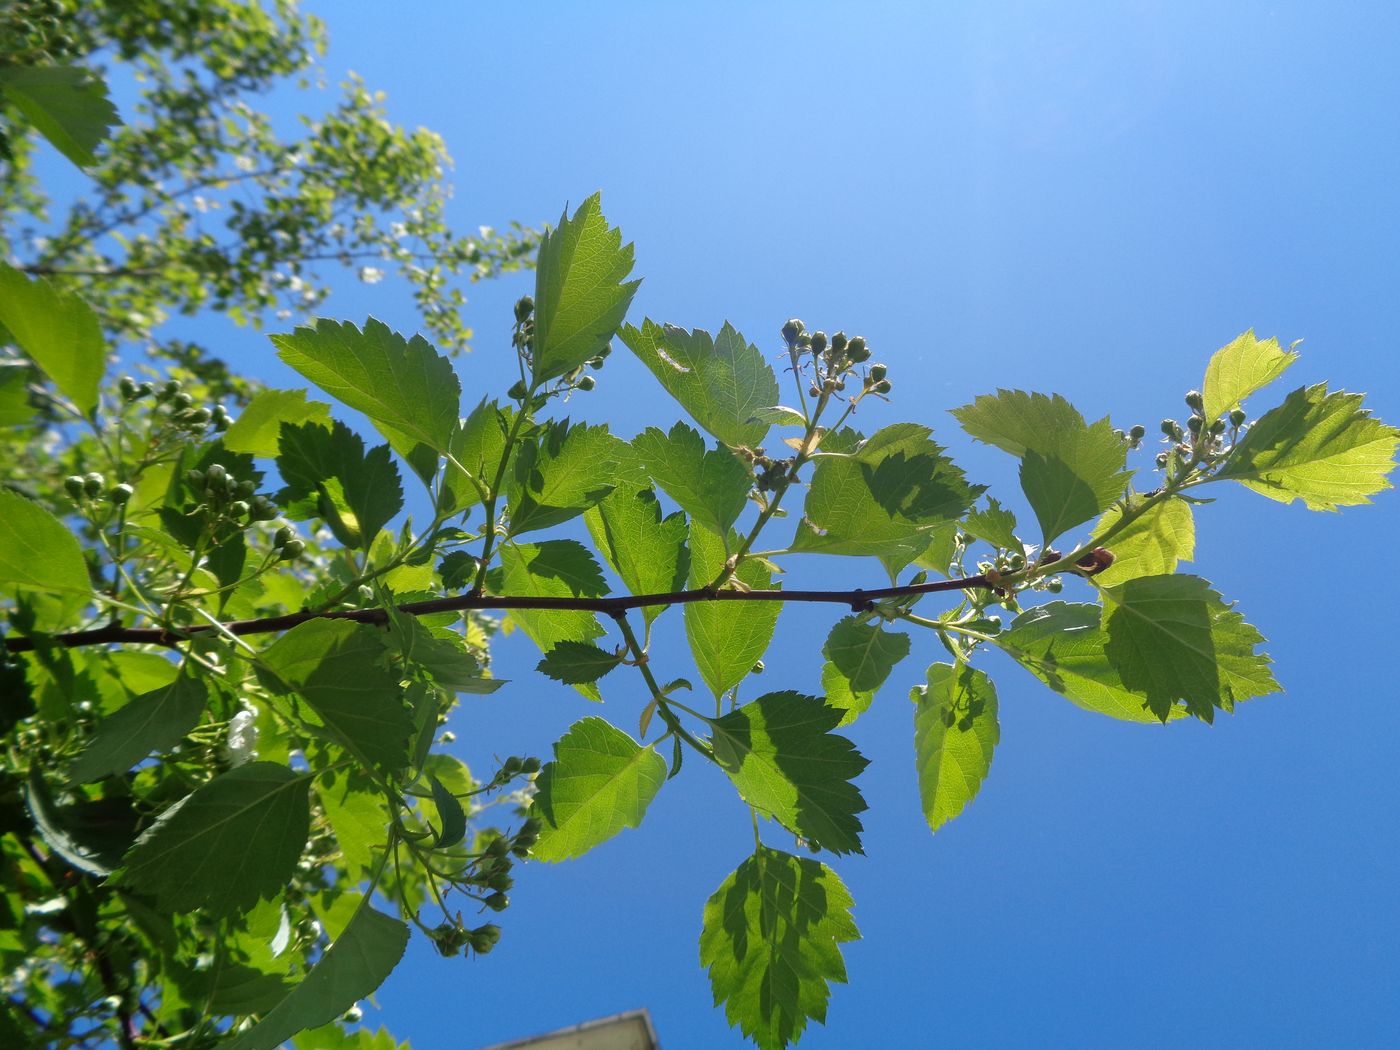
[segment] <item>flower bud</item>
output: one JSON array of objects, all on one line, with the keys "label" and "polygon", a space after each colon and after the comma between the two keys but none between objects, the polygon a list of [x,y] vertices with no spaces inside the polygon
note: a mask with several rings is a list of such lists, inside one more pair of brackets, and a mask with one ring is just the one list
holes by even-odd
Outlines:
[{"label": "flower bud", "polygon": [[163,384],[157,395],[157,401],[165,401],[170,399],[180,392],[181,388],[180,381],[172,379]]},{"label": "flower bud", "polygon": [[290,526],[282,525],[275,533],[273,539],[273,546],[279,548],[284,547],[295,535],[294,531]]},{"label": "flower bud", "polygon": [[108,492],[108,498],[115,504],[120,505],[124,505],[131,499],[134,494],[134,490],[131,485],[123,483],[115,486]]},{"label": "flower bud", "polygon": [[230,517],[237,518],[241,518],[248,514],[250,508],[248,503],[242,500],[238,500],[231,503],[228,507],[227,512]]},{"label": "flower bud", "polygon": [[790,348],[795,346],[800,336],[805,330],[805,325],[800,319],[792,318],[787,321],[782,327],[781,332],[782,337]]},{"label": "flower bud", "polygon": [[64,488],[68,495],[75,501],[81,501],[85,493],[85,479],[81,476],[74,475],[66,478],[64,482]]},{"label": "flower bud", "polygon": [[1160,430],[1164,436],[1175,439],[1181,428],[1175,419],[1165,418],[1160,422]]},{"label": "flower bud", "polygon": [[528,393],[528,387],[524,380],[519,380],[508,389],[507,395],[510,399],[518,401],[523,401],[526,397]]},{"label": "flower bud", "polygon": [[834,355],[838,355],[842,354],[848,345],[848,339],[843,331],[839,331],[831,336],[831,349]]},{"label": "flower bud", "polygon": [[1053,594],[1057,594],[1061,592],[1063,588],[1063,584],[1061,578],[1056,576],[1048,578],[1046,582],[1046,590]]},{"label": "flower bud", "polygon": [[494,924],[486,924],[471,931],[470,936],[470,942],[473,950],[479,954],[489,953],[499,941],[501,934],[500,927]]},{"label": "flower bud", "polygon": [[812,334],[810,345],[814,353],[823,353],[826,349],[828,344],[826,332],[818,330]]},{"label": "flower bud", "polygon": [[124,399],[128,401],[134,400],[137,396],[138,387],[136,381],[130,376],[122,376],[119,382],[119,390]]},{"label": "flower bud", "polygon": [[1247,416],[1243,409],[1237,408],[1230,412],[1230,423],[1233,427],[1237,428],[1241,427],[1245,423]]},{"label": "flower bud", "polygon": [[1158,468],[1165,468],[1168,461],[1168,453],[1164,452],[1160,452],[1156,457],[1155,463]]},{"label": "flower bud", "polygon": [[86,495],[90,498],[97,498],[106,487],[105,476],[98,472],[89,472],[83,479],[83,489]]},{"label": "flower bud", "polygon": [[877,363],[870,366],[869,371],[870,379],[874,382],[878,382],[886,378],[887,372],[887,366],[882,363]]},{"label": "flower bud", "polygon": [[521,766],[521,772],[527,776],[538,772],[541,768],[541,762],[537,757],[531,756],[523,759]]},{"label": "flower bud", "polygon": [[202,491],[206,485],[206,476],[203,471],[196,469],[190,469],[185,473],[184,478],[185,483],[193,489]]},{"label": "flower bud", "polygon": [[244,480],[237,482],[234,492],[240,499],[247,499],[254,495],[256,491],[256,484],[251,480]]},{"label": "flower bud", "polygon": [[595,370],[601,369],[604,365],[606,359],[600,355],[589,359],[586,363],[591,368]]},{"label": "flower bud", "polygon": [[1204,421],[1202,417],[1194,415],[1187,420],[1187,426],[1192,434],[1199,434],[1204,426]]},{"label": "flower bud", "polygon": [[870,356],[870,351],[867,346],[866,341],[861,335],[850,338],[846,348],[846,356],[852,362],[858,364],[865,362]]},{"label": "flower bud", "polygon": [[513,887],[514,882],[513,878],[508,871],[493,872],[487,880],[487,886],[494,891],[498,891],[503,892]]},{"label": "flower bud", "polygon": [[593,390],[596,385],[596,380],[591,376],[585,375],[578,380],[576,386],[580,391],[587,392]]},{"label": "flower bud", "polygon": [[185,414],[185,422],[195,427],[202,427],[210,422],[211,414],[209,410],[205,408],[199,408],[190,411]]},{"label": "flower bud", "polygon": [[1218,418],[1210,423],[1209,428],[1209,432],[1213,435],[1218,435],[1223,434],[1227,426],[1226,420],[1222,418]]},{"label": "flower bud", "polygon": [[304,542],[298,538],[293,538],[285,543],[281,549],[281,556],[282,560],[294,560],[306,551]]},{"label": "flower bud", "polygon": [[515,317],[518,323],[522,323],[532,315],[535,305],[533,298],[527,295],[520,298],[516,303],[514,309]]},{"label": "flower bud", "polygon": [[149,381],[143,381],[137,385],[135,397],[139,399],[150,396],[155,392],[155,387],[153,383]]},{"label": "flower bud", "polygon": [[499,912],[505,910],[509,905],[509,898],[504,892],[495,892],[485,898],[483,902],[486,907],[495,912]]},{"label": "flower bud", "polygon": [[751,673],[756,674],[760,674],[764,672],[765,668],[764,662],[760,659],[755,662],[751,669]]},{"label": "flower bud", "polygon": [[1190,390],[1185,396],[1185,402],[1194,412],[1199,413],[1203,412],[1203,397],[1200,391],[1196,390]]},{"label": "flower bud", "polygon": [[205,472],[206,482],[209,485],[222,485],[227,475],[226,469],[222,464],[215,462],[210,465]]},{"label": "flower bud", "polygon": [[892,388],[890,381],[886,380],[880,380],[873,385],[872,390],[877,394],[888,394]]},{"label": "flower bud", "polygon": [[1136,443],[1141,441],[1147,432],[1145,426],[1139,424],[1131,427],[1129,434],[1130,440]]}]

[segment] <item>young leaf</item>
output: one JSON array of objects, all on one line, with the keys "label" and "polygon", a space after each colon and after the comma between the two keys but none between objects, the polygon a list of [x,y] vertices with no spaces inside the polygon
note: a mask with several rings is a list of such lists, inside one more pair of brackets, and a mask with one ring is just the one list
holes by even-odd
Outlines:
[{"label": "young leaf", "polygon": [[[504,452],[511,417],[494,401],[483,399],[453,432],[449,440],[448,451],[456,462],[447,464],[443,480],[444,501],[448,508],[467,508],[483,501],[483,492],[493,484]],[[466,470],[470,477],[457,467],[457,463]]]},{"label": "young leaf", "polygon": [[619,336],[699,425],[722,442],[733,447],[760,445],[771,424],[757,418],[762,409],[775,404],[779,391],[777,379],[761,352],[726,321],[716,338],[703,329],[686,330],[645,320],[641,330],[629,325],[620,329]]},{"label": "young leaf", "polygon": [[[1010,627],[993,638],[995,643],[1041,681],[1083,709],[1124,721],[1155,724],[1163,720],[1147,707],[1147,695],[1128,689],[1105,652],[1107,637],[1102,625],[1103,610],[1097,605],[1054,601],[1018,614]],[[1184,708],[1174,703],[1169,709],[1168,721],[1187,716]]]},{"label": "young leaf", "polygon": [[997,696],[993,682],[982,672],[967,666],[936,663],[928,668],[926,685],[916,687],[910,694],[915,704],[915,751],[923,813],[933,832],[958,815],[977,794],[990,769],[994,748],[1000,737]]},{"label": "young leaf", "polygon": [[436,776],[429,776],[429,781],[432,794],[432,800],[437,813],[437,834],[431,845],[436,849],[447,849],[462,841],[466,831],[466,815],[461,804],[452,792]]},{"label": "young leaf", "polygon": [[315,324],[271,337],[285,363],[342,403],[367,415],[396,452],[404,457],[425,482],[436,473],[439,454],[446,449],[459,417],[460,385],[451,364],[419,335],[407,340],[376,319],[369,318],[362,331],[349,323],[319,319]]},{"label": "young leaf", "polygon": [[1132,472],[1124,472],[1127,446],[1114,432],[1106,418],[1090,426],[1068,427],[1052,435],[1042,435],[1039,449],[1027,449],[1020,468],[1020,484],[1042,528],[1043,542],[1047,546],[1062,533],[1100,514],[1122,494]]},{"label": "young leaf", "polygon": [[0,93],[65,157],[80,168],[95,164],[94,148],[110,135],[108,128],[121,123],[115,107],[108,98],[107,85],[101,78],[85,68],[68,65],[14,65],[0,69]]},{"label": "young leaf", "polygon": [[607,426],[569,425],[568,420],[550,422],[537,438],[524,442],[517,449],[514,462],[514,483],[509,491],[511,535],[515,535],[550,527],[577,516],[603,499],[616,486],[623,443],[608,432]]},{"label": "young leaf", "polygon": [[328,428],[332,426],[328,403],[307,400],[305,389],[283,390],[268,389],[257,392],[222,437],[224,447],[231,451],[269,458],[277,457],[279,449],[280,428],[282,424],[315,424]]},{"label": "young leaf", "polygon": [[169,684],[137,697],[104,719],[88,744],[69,769],[70,783],[86,783],[110,775],[124,772],[153,752],[166,752],[198,724],[208,698],[207,688],[201,680],[182,674]]},{"label": "young leaf", "polygon": [[1145,694],[1149,708],[1165,722],[1175,701],[1184,701],[1191,715],[1211,722],[1216,707],[1231,711],[1236,702],[1280,690],[1269,669],[1269,657],[1253,652],[1265,639],[1202,578],[1186,575],[1159,575],[1136,578],[1103,591],[1105,600],[1106,654],[1128,689]]},{"label": "young leaf", "polygon": [[999,389],[995,395],[980,395],[972,403],[950,411],[970,436],[1019,457],[1032,449],[1047,451],[1044,444],[1048,436],[1064,431],[1076,431],[1086,426],[1083,417],[1070,403],[1058,394],[1050,396],[1016,390]]},{"label": "young leaf", "polygon": [[376,851],[385,848],[389,818],[383,793],[368,776],[343,770],[336,770],[320,774],[316,781],[316,793],[326,818],[335,834],[347,875],[353,884],[358,882],[362,874],[373,867]]},{"label": "young leaf", "polygon": [[874,692],[884,683],[893,667],[910,652],[910,638],[906,633],[885,631],[878,623],[863,623],[855,616],[847,616],[838,621],[830,633],[823,648],[823,654],[849,682],[849,688],[854,692]]},{"label": "young leaf", "polygon": [[1260,342],[1251,329],[1217,351],[1208,364],[1203,386],[1203,416],[1208,421],[1212,421],[1237,407],[1250,395],[1278,378],[1299,356],[1296,352],[1283,351],[1276,337]]},{"label": "young leaf", "polygon": [[[686,544],[688,529],[684,514],[677,512],[662,519],[660,503],[650,488],[637,489],[625,483],[616,489],[596,507],[586,512],[585,521],[595,544],[632,594],[668,593],[684,588],[691,558]],[[646,623],[652,622],[667,606],[645,606],[641,611]]]},{"label": "young leaf", "polygon": [[1382,423],[1361,407],[1362,395],[1328,391],[1325,383],[1297,389],[1251,426],[1216,476],[1236,480],[1267,497],[1288,504],[1300,498],[1310,510],[1335,510],[1340,507],[1370,503],[1370,496],[1392,487],[1387,477],[1394,466],[1400,430]]},{"label": "young leaf", "polygon": [[[740,603],[690,603],[684,607],[684,620],[688,642],[701,676],[717,697],[738,685],[763,655],[772,639],[780,607],[778,602],[744,602]],[[704,527],[692,522],[690,529],[690,583],[693,588],[710,585],[722,570],[726,560],[725,548],[719,537]],[[769,589],[773,583],[770,571],[756,560],[747,560],[740,565],[736,573],[738,579],[751,589]]]},{"label": "young leaf", "polygon": [[708,969],[716,1006],[724,1001],[727,1019],[763,1050],[779,1050],[799,1040],[809,1018],[824,1024],[830,981],[846,982],[846,972],[838,945],[860,938],[850,913],[854,901],[834,871],[818,862],[761,846],[726,879],[706,903],[700,943],[700,962]]},{"label": "young leaf", "polygon": [[[1170,499],[1153,506],[1105,542],[1115,556],[1114,563],[1094,577],[1097,586],[1110,586],[1140,576],[1174,573],[1180,560],[1191,560],[1194,552],[1194,523],[1190,504],[1180,499]],[[1116,506],[1109,508],[1095,527],[1094,538],[1098,538],[1120,519],[1122,511]],[[1133,497],[1134,505],[1143,497]]]},{"label": "young leaf", "polygon": [[555,759],[545,765],[538,776],[532,812],[543,825],[531,856],[549,863],[578,857],[628,827],[639,827],[646,810],[666,778],[666,763],[650,746],[642,747],[620,730],[598,717],[589,717],[576,722],[554,746]]},{"label": "young leaf", "polygon": [[714,757],[734,783],[744,801],[770,816],[812,844],[839,853],[862,852],[859,836],[862,825],[856,815],[867,808],[858,788],[849,782],[869,764],[848,739],[830,732],[842,718],[842,712],[827,706],[821,699],[791,691],[771,692],[711,722]]},{"label": "young leaf", "polygon": [[373,626],[344,620],[314,619],[292,628],[262,654],[262,664],[272,675],[263,675],[266,686],[278,692],[292,691],[303,698],[318,715],[331,735],[366,766],[394,774],[407,763],[412,718],[402,699],[398,676],[387,668],[383,634]]},{"label": "young leaf", "polygon": [[566,684],[576,684],[593,682],[605,675],[622,661],[618,654],[606,651],[587,642],[561,641],[548,651],[535,669],[551,678]]},{"label": "young leaf", "polygon": [[784,425],[805,427],[807,421],[801,413],[791,407],[780,405],[775,405],[760,409],[753,414],[753,419],[772,425]]},{"label": "young leaf", "polygon": [[337,419],[331,429],[316,423],[282,424],[277,465],[287,486],[278,494],[278,502],[294,521],[320,516],[344,545],[368,550],[384,526],[402,509],[403,495],[398,470],[385,444],[365,452],[363,440]]},{"label": "young leaf", "polygon": [[537,255],[534,324],[533,374],[537,384],[563,375],[600,353],[620,326],[640,281],[624,281],[633,268],[634,250],[632,244],[622,245],[620,229],[609,226],[601,211],[600,195],[595,193],[582,203],[571,218],[564,212],[557,227],[544,233]]},{"label": "young leaf", "polygon": [[410,934],[406,924],[376,911],[365,901],[322,957],[288,995],[253,1026],[225,1041],[223,1050],[272,1050],[296,1033],[335,1020],[357,1002],[371,995],[394,969],[403,955]]},{"label": "young leaf", "polygon": [[1023,553],[1023,545],[1015,534],[1016,520],[1012,512],[1003,508],[996,498],[988,497],[988,507],[984,510],[974,510],[968,513],[964,521],[965,532],[998,548],[1018,553]]},{"label": "young leaf", "polygon": [[262,761],[237,767],[211,780],[165,812],[141,836],[125,855],[118,882],[154,899],[158,907],[175,913],[204,909],[216,918],[250,908],[258,898],[270,898],[290,880],[309,834],[309,778],[277,763]]},{"label": "young leaf", "polygon": [[0,592],[13,593],[19,589],[57,595],[61,600],[60,616],[65,616],[82,608],[91,599],[92,585],[79,541],[60,521],[42,507],[7,489],[0,489]]},{"label": "young leaf", "polygon": [[683,422],[678,422],[666,433],[652,427],[635,437],[632,443],[648,474],[692,519],[701,523],[717,535],[726,535],[745,507],[751,483],[750,473],[732,453],[723,448],[706,450],[703,436]]},{"label": "young leaf", "polygon": [[[574,540],[551,540],[535,544],[508,544],[502,549],[500,569],[491,575],[491,589],[496,593],[553,597],[600,597],[608,592],[601,569],[586,548]],[[547,653],[562,641],[588,641],[605,633],[594,613],[575,610],[519,610],[511,610],[511,617],[543,652]],[[594,701],[601,699],[596,687],[589,683],[581,683],[575,688]]]},{"label": "young leaf", "polygon": [[105,367],[106,348],[97,317],[87,303],[74,294],[62,291],[42,277],[31,280],[8,264],[0,263],[0,323],[29,357],[44,371],[63,395],[84,414],[92,416],[98,401],[98,389]]}]

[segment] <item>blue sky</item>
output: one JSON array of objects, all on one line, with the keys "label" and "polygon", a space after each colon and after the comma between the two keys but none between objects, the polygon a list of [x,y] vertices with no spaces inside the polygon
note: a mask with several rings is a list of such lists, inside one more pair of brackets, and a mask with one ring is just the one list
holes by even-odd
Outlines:
[{"label": "blue sky", "polygon": [[[769,351],[786,316],[866,335],[891,372],[895,405],[861,415],[865,429],[909,418],[929,424],[974,477],[1020,508],[1012,460],[963,436],[945,410],[1002,385],[1057,392],[1122,426],[1181,414],[1211,352],[1246,328],[1306,342],[1281,391],[1320,380],[1363,391],[1381,418],[1400,422],[1397,267],[1400,262],[1400,6],[1378,3],[642,4],[313,3],[330,22],[329,74],[352,69],[386,92],[393,119],[441,130],[456,158],[456,225],[546,221],[601,188],[606,214],[635,242],[642,285],[631,315],[714,329],[727,319]],[[935,838],[918,813],[908,689],[942,650],[924,636],[850,735],[873,763],[863,777],[867,856],[838,861],[865,938],[845,951],[851,984],[834,988],[827,1025],[809,1029],[804,1048],[899,1045],[1108,1047],[1392,1045],[1400,1019],[1400,820],[1400,709],[1392,676],[1397,495],[1336,515],[1314,514],[1235,491],[1199,511],[1196,566],[1268,636],[1286,694],[1247,704],[1215,725],[1124,725],[1077,710],[1002,658],[983,659],[1001,694],[1002,741],[981,797]],[[724,777],[695,761],[659,795],[644,824],[571,864],[522,870],[497,951],[482,961],[441,960],[419,939],[379,996],[385,1021],[421,1048],[479,1046],[638,1006],[649,1007],[666,1050],[741,1045],[711,1001],[696,952],[702,903],[752,847],[748,817]],[[467,698],[454,726],[463,758],[483,768],[492,754],[540,754],[592,705],[532,672],[539,654],[519,635],[497,645],[497,673],[513,682],[490,699]],[[569,408],[625,435],[678,418],[648,374],[619,347],[592,393]],[[516,277],[471,293],[477,351],[461,365],[467,400],[510,384],[509,305],[530,283]],[[820,644],[835,614],[792,607],[783,613],[763,684],[817,691]],[[327,315],[416,326],[402,289],[347,284],[325,305]],[[262,337],[217,327],[205,335],[256,376],[295,386]],[[790,585],[843,586],[880,579],[876,564],[792,560]],[[630,727],[644,701],[640,684],[612,675],[604,714]],[[653,657],[665,678],[689,673],[679,622],[659,631]]]}]

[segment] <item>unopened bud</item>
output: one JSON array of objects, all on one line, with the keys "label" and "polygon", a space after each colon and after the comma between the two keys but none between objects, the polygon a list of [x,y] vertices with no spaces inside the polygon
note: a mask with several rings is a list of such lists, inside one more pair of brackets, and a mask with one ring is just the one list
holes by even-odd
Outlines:
[{"label": "unopened bud", "polygon": [[870,366],[869,371],[870,377],[873,382],[878,382],[886,378],[887,372],[887,366],[882,363],[877,363]]},{"label": "unopened bud", "polygon": [[282,545],[281,552],[281,556],[282,560],[294,560],[305,552],[305,542],[298,538],[293,538]]},{"label": "unopened bud", "polygon": [[516,321],[522,323],[531,316],[534,310],[535,303],[531,296],[527,295],[517,300],[514,310]]},{"label": "unopened bud", "polygon": [[119,382],[119,389],[124,399],[130,401],[136,398],[138,389],[136,381],[131,376],[122,376]]},{"label": "unopened bud", "polygon": [[791,347],[795,346],[800,336],[805,330],[805,325],[800,319],[792,318],[787,321],[782,327],[781,332],[782,337],[787,344]]},{"label": "unopened bud", "polygon": [[66,478],[63,484],[66,492],[74,501],[79,501],[85,496],[85,479],[81,476],[74,475]]},{"label": "unopened bud", "polygon": [[1185,396],[1185,403],[1195,412],[1199,413],[1203,411],[1203,397],[1200,391],[1196,390],[1190,390]]},{"label": "unopened bud", "polygon": [[108,498],[115,504],[121,505],[128,503],[134,494],[134,490],[131,485],[123,483],[115,486],[108,492]]},{"label": "unopened bud", "polygon": [[816,353],[821,353],[825,351],[828,345],[827,336],[825,332],[819,330],[811,334],[811,349]]},{"label": "unopened bud", "polygon": [[593,390],[596,385],[596,381],[593,376],[585,375],[578,379],[576,386],[580,391],[587,392]]},{"label": "unopened bud", "polygon": [[86,495],[91,498],[97,498],[106,487],[105,476],[98,472],[89,472],[83,479],[83,489]]},{"label": "unopened bud", "polygon": [[892,388],[890,381],[886,380],[880,380],[873,385],[872,390],[877,394],[888,394]]},{"label": "unopened bud", "polygon": [[1233,427],[1238,428],[1244,425],[1247,415],[1243,409],[1237,408],[1230,412],[1230,423]]},{"label": "unopened bud", "polygon": [[1147,432],[1145,426],[1139,424],[1131,427],[1129,434],[1130,440],[1136,443],[1141,441]]}]

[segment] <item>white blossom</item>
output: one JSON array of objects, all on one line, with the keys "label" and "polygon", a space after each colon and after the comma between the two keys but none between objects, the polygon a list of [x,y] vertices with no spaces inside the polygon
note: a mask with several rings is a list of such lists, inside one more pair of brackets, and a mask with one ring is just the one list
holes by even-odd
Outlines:
[{"label": "white blossom", "polygon": [[239,155],[234,158],[234,165],[240,172],[252,172],[255,168],[255,162],[253,158],[243,155]]},{"label": "white blossom", "polygon": [[230,721],[224,751],[225,758],[233,766],[239,766],[255,759],[257,755],[256,747],[258,736],[258,730],[255,724],[256,714],[255,710],[246,707],[234,715]]},{"label": "white blossom", "polygon": [[370,266],[362,266],[359,271],[359,277],[361,281],[367,284],[375,284],[380,282],[385,276],[385,272],[381,269]]}]

